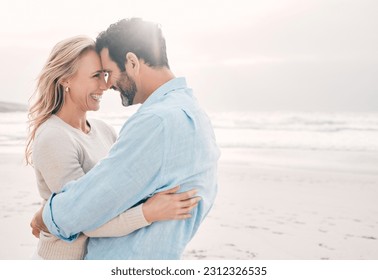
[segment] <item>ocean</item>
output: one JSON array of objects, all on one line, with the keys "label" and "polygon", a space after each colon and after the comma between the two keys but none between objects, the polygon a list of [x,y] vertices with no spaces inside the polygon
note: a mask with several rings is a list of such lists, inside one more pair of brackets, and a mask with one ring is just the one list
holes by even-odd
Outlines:
[{"label": "ocean", "polygon": [[[222,148],[280,149],[323,150],[378,152],[378,113],[332,113],[298,112],[224,112],[222,113],[209,113],[215,132],[218,144]],[[0,152],[14,153],[23,152],[27,130],[27,121],[26,112],[2,112],[0,116]],[[130,110],[124,113],[91,112],[88,117],[101,119],[113,126],[118,132],[122,125],[135,111]]]}]

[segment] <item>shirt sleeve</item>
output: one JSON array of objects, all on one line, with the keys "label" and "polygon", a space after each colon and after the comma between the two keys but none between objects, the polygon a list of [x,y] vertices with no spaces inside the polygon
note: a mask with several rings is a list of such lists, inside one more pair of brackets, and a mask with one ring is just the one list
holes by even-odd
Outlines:
[{"label": "shirt sleeve", "polygon": [[151,223],[147,222],[143,214],[142,207],[143,204],[141,204],[128,210],[96,229],[92,231],[83,232],[85,235],[91,237],[118,237],[122,236],[127,235],[132,232],[143,227],[150,225]]},{"label": "shirt sleeve", "polygon": [[43,212],[43,219],[50,232],[62,239],[69,241],[76,239],[80,232],[89,231],[97,228],[155,192],[159,187],[163,187],[161,178],[164,168],[163,164],[165,156],[165,133],[163,120],[158,116],[151,114],[139,114],[124,125],[116,142],[110,151],[107,157],[102,160],[85,175],[78,180],[66,184],[61,193],[53,194],[47,202]]},{"label": "shirt sleeve", "polygon": [[52,193],[60,192],[63,185],[70,181],[75,180],[84,175],[84,172],[80,163],[80,152],[76,144],[67,133],[56,127],[50,127],[42,131],[35,140],[33,147],[33,162],[35,170],[40,173],[47,186]]}]

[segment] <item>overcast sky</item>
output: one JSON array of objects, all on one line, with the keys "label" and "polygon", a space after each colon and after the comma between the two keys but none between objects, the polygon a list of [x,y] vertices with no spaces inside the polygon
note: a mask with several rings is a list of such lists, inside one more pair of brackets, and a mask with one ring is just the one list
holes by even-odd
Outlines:
[{"label": "overcast sky", "polygon": [[[159,1],[124,0],[80,1],[76,0],[56,1],[46,0],[20,1],[14,0],[2,3],[0,14],[0,36],[1,66],[0,100],[26,103],[33,91],[36,77],[54,44],[63,39],[74,35],[85,34],[94,37],[112,23],[127,17],[139,17],[161,23],[166,38],[169,62],[176,76],[185,76],[202,105],[209,111],[263,110],[330,111],[378,111],[378,1],[374,0],[239,0]],[[103,99],[103,110],[122,110],[119,95],[110,90]]]}]

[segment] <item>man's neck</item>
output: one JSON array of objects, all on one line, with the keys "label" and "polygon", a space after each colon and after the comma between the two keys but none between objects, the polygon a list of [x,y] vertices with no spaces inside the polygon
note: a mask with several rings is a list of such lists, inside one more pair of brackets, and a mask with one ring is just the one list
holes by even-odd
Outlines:
[{"label": "man's neck", "polygon": [[141,91],[144,92],[144,98],[143,102],[155,91],[161,86],[171,80],[175,78],[174,74],[171,71],[171,70],[165,67],[163,68],[155,69],[150,67],[146,67],[146,69],[144,69],[143,81],[141,81]]}]

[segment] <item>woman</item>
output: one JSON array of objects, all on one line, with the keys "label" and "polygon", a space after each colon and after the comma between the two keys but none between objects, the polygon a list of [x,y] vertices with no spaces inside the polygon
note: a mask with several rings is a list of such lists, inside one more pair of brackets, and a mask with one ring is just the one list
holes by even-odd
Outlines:
[{"label": "woman", "polygon": [[[116,139],[116,133],[112,127],[99,120],[87,120],[86,112],[98,110],[103,93],[107,89],[100,59],[95,50],[93,39],[82,36],[78,36],[61,41],[53,49],[38,79],[34,102],[29,111],[30,126],[25,155],[28,164],[32,164],[35,170],[39,192],[45,203],[52,193],[59,192],[67,182],[78,179],[86,173],[105,156]],[[144,203],[128,210],[99,228],[81,234],[78,239],[71,243],[65,242],[48,233],[43,232],[39,233],[39,240],[36,258],[49,259],[82,259],[85,254],[87,237],[113,237],[126,235],[135,230],[148,225],[152,222],[171,219],[185,219],[190,217],[189,211],[197,205],[199,198],[193,198],[194,190],[188,192],[177,194],[178,187],[155,195]]]}]

